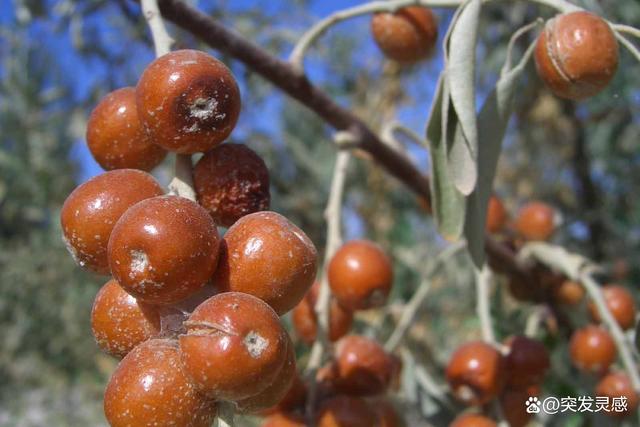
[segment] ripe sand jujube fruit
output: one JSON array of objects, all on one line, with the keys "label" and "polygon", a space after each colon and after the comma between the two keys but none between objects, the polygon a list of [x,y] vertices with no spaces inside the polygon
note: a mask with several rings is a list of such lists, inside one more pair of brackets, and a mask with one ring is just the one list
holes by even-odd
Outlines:
[{"label": "ripe sand jujube fruit", "polygon": [[215,224],[206,210],[188,199],[176,196],[161,196],[142,201],[129,209],[118,221],[112,232],[108,247],[111,272],[121,286],[140,301],[152,304],[172,304],[184,299],[200,290],[205,286],[215,270],[218,260],[220,240]]},{"label": "ripe sand jujube fruit", "polygon": [[298,304],[313,283],[317,268],[317,252],[314,245],[304,232],[284,217],[274,212],[266,211],[247,215],[238,220],[225,234],[221,248],[220,261],[214,277],[214,283],[222,291],[244,292],[257,297],[268,303],[279,315],[286,313]]},{"label": "ripe sand jujube fruit", "polygon": [[295,350],[292,342],[288,341],[287,355],[285,362],[274,381],[265,389],[259,393],[246,399],[241,400],[236,402],[236,408],[238,412],[255,414],[273,407],[283,400],[290,391],[294,380],[297,376]]},{"label": "ripe sand jujube fruit", "polygon": [[570,280],[565,280],[553,289],[553,295],[556,300],[560,303],[565,305],[572,306],[576,305],[580,303],[584,297],[585,292],[581,284],[577,282]]},{"label": "ripe sand jujube fruit", "polygon": [[446,369],[446,376],[452,392],[457,399],[468,405],[479,405],[487,403],[499,394],[505,382],[505,365],[504,358],[495,348],[488,344],[480,341],[474,341],[461,345],[452,355]]},{"label": "ripe sand jujube fruit", "polygon": [[144,71],[136,88],[137,105],[140,119],[153,142],[170,151],[181,153],[191,153],[207,151],[224,141],[234,128],[238,119],[241,104],[239,89],[235,79],[228,68],[222,63],[204,52],[193,50],[177,50],[157,58]]},{"label": "ripe sand jujube fruit", "polygon": [[541,382],[543,378],[550,366],[550,360],[548,352],[545,346],[538,341],[522,336],[516,336],[507,340],[505,344],[509,348],[509,352],[505,359],[505,368],[507,379],[507,385],[511,387],[524,387]]},{"label": "ripe sand jujube fruit", "polygon": [[459,416],[451,423],[449,427],[497,427],[497,424],[492,420],[482,415],[476,414],[464,414]]},{"label": "ripe sand jujube fruit", "polygon": [[141,344],[131,351],[120,363],[111,378],[105,392],[104,409],[107,420],[112,427],[135,427],[167,426],[172,425],[190,427],[209,427],[216,417],[216,405],[198,394],[181,368],[178,348],[175,341],[163,339],[152,339]]},{"label": "ripe sand jujube fruit", "polygon": [[227,143],[219,146],[207,152],[195,165],[193,174],[194,186],[199,203],[208,210],[218,225],[229,227],[240,218],[248,214],[269,209],[270,202],[269,181],[269,173],[264,162],[254,151],[242,144],[231,144]]},{"label": "ripe sand jujube fruit", "polygon": [[135,87],[125,87],[112,92],[104,97],[93,111],[88,121],[86,137],[88,147],[97,163],[106,170],[129,168],[149,171],[159,164],[165,157],[167,153],[163,148],[153,143],[143,128],[138,116],[136,102]]},{"label": "ripe sand jujube fruit", "polygon": [[[316,341],[318,321],[315,310],[315,306],[319,294],[320,286],[320,282],[315,282],[303,299],[292,311],[292,322],[297,335],[308,345]],[[329,329],[328,336],[330,341],[334,342],[346,335],[351,327],[353,320],[353,315],[352,311],[346,309],[341,305],[332,297],[330,302],[329,319]]]},{"label": "ripe sand jujube fruit", "polygon": [[562,98],[577,100],[585,99],[595,95],[607,86],[615,74],[618,64],[618,44],[615,36],[608,23],[593,13],[582,11],[560,15],[548,21],[538,39],[535,51],[535,60],[538,74],[553,93]]},{"label": "ripe sand jujube fruit", "polygon": [[[602,288],[602,293],[607,307],[616,321],[622,329],[630,329],[635,325],[636,307],[633,296],[629,290],[622,286],[616,285],[607,285]],[[592,319],[596,322],[601,322],[601,316],[595,304],[591,301],[588,308]]]},{"label": "ripe sand jujube fruit", "polygon": [[363,399],[356,397],[343,395],[339,395],[326,400],[319,406],[316,417],[316,427],[376,427],[379,425],[376,415],[368,403]]},{"label": "ripe sand jujube fruit", "polygon": [[551,237],[555,230],[555,213],[553,209],[545,203],[539,202],[530,202],[521,208],[516,219],[516,229],[523,238],[529,241],[542,241],[547,240]]},{"label": "ripe sand jujube fruit", "polygon": [[333,256],[328,266],[328,278],[333,294],[341,305],[352,310],[360,310],[374,308],[383,305],[386,301],[392,286],[393,274],[391,261],[378,245],[366,240],[353,240],[342,245]]},{"label": "ripe sand jujube fruit", "polygon": [[370,338],[354,335],[342,338],[336,345],[335,362],[335,385],[338,390],[347,394],[365,396],[375,395],[383,393],[387,390],[391,382],[394,371],[394,362],[380,344]]},{"label": "ripe sand jujube fruit", "polygon": [[104,173],[93,178],[77,187],[66,199],[61,210],[61,222],[64,241],[73,257],[80,266],[101,274],[109,274],[107,247],[109,239],[115,224],[125,211],[138,202],[164,193],[163,189],[151,175],[145,172],[131,169],[123,169]]},{"label": "ripe sand jujube fruit", "polygon": [[490,233],[496,233],[502,230],[507,222],[507,213],[503,203],[499,197],[495,196],[491,196],[488,205],[487,209],[486,226],[486,230]]},{"label": "ripe sand jujube fruit", "polygon": [[576,367],[583,371],[599,375],[605,373],[609,367],[615,360],[617,354],[617,350],[614,342],[611,336],[606,330],[599,326],[589,325],[574,332],[570,341],[570,354],[572,361]]},{"label": "ripe sand jujube fruit", "polygon": [[435,46],[438,35],[438,26],[436,18],[430,9],[420,6],[407,6],[392,13],[384,12],[373,14],[371,21],[371,32],[376,43],[382,52],[389,58],[402,63],[416,62],[429,56]]},{"label": "ripe sand jujube fruit", "polygon": [[158,311],[153,307],[138,303],[134,297],[125,292],[113,278],[105,284],[99,291],[93,303],[91,318],[93,335],[98,345],[103,351],[116,357],[123,357],[139,344],[158,334],[160,330],[160,317]]},{"label": "ripe sand jujube fruit", "polygon": [[[623,417],[634,411],[638,406],[640,398],[634,389],[633,385],[626,373],[617,372],[615,373],[611,373],[602,378],[595,388],[595,395],[608,397],[610,403],[607,407],[610,411],[602,411],[607,415],[619,417]],[[628,410],[619,412],[612,410],[614,409],[611,404],[614,398],[619,398],[625,396]]]},{"label": "ripe sand jujube fruit", "polygon": [[239,292],[229,292],[213,296],[198,306],[185,323],[187,332],[179,337],[182,363],[187,373],[201,392],[213,398],[234,401],[242,400],[257,395],[271,385],[286,362],[289,343],[289,337],[281,325],[278,317],[271,307],[258,298]]}]

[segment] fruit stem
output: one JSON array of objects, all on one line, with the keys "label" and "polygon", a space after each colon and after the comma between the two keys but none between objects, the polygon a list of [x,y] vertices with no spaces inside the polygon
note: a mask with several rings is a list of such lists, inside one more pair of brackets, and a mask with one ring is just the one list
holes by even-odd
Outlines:
[{"label": "fruit stem", "polygon": [[493,323],[490,310],[490,284],[492,273],[489,267],[485,264],[481,269],[476,269],[475,274],[476,278],[475,282],[476,286],[476,310],[480,322],[483,340],[489,344],[496,346],[496,340],[493,328]]},{"label": "fruit stem", "polygon": [[234,427],[234,421],[235,409],[232,403],[226,402],[219,402],[218,407],[218,420],[217,427]]},{"label": "fruit stem", "polygon": [[192,159],[190,154],[176,154],[174,172],[175,176],[169,185],[170,190],[172,193],[190,200],[195,201],[196,199],[195,191],[193,187],[192,164]]},{"label": "fruit stem", "polygon": [[341,224],[342,202],[348,166],[351,155],[347,149],[340,149],[337,153],[327,206],[324,213],[327,224],[327,243],[326,243],[322,278],[320,284],[320,289],[317,302],[314,308],[318,319],[317,336],[312,348],[307,368],[307,372],[310,378],[310,386],[307,413],[312,415],[315,403],[316,385],[315,377],[317,372],[324,360],[326,351],[331,345],[328,336],[331,295],[327,275],[328,264],[342,242]]},{"label": "fruit stem", "polygon": [[157,0],[141,0],[141,4],[142,10],[151,32],[155,48],[156,57],[159,57],[169,52],[174,41],[167,31],[163,21],[161,13],[160,13]]},{"label": "fruit stem", "polygon": [[433,276],[444,262],[457,254],[466,248],[466,241],[462,240],[447,247],[439,253],[425,271],[421,282],[418,288],[409,301],[404,307],[402,314],[393,332],[384,345],[386,351],[391,352],[395,351],[401,342],[409,328],[414,324],[415,317],[427,296],[430,290]]}]

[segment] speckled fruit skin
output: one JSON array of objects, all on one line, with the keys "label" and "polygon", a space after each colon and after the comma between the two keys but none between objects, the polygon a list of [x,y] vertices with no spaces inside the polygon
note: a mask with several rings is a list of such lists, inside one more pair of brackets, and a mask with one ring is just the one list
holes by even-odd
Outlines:
[{"label": "speckled fruit skin", "polygon": [[540,342],[524,336],[514,336],[505,341],[505,345],[509,348],[509,352],[505,358],[505,365],[507,380],[507,385],[511,387],[525,387],[531,385],[540,383],[550,367],[550,360],[548,352],[545,346]]},{"label": "speckled fruit skin", "polygon": [[522,237],[529,241],[541,241],[548,240],[553,234],[555,230],[555,211],[548,205],[541,202],[529,202],[520,209],[516,222],[516,229]]},{"label": "speckled fruit skin", "polygon": [[112,427],[143,427],[162,426],[209,427],[215,418],[216,412],[215,404],[198,394],[181,368],[179,358],[179,352],[174,340],[154,339],[141,344],[128,354],[120,363],[111,378],[105,392],[104,409],[107,420]]},{"label": "speckled fruit skin", "polygon": [[[607,285],[602,288],[602,293],[609,310],[621,328],[625,330],[634,327],[635,323],[636,307],[633,296],[629,290],[622,286],[616,285]],[[589,308],[589,312],[593,320],[597,322],[601,322],[601,317],[594,303],[590,301]]]},{"label": "speckled fruit skin", "polygon": [[336,344],[335,363],[335,370],[336,374],[335,385],[338,390],[350,395],[371,396],[383,393],[387,390],[391,382],[394,371],[394,364],[391,358],[377,342],[367,337],[352,335],[343,338]]},{"label": "speckled fruit skin", "polygon": [[617,350],[614,341],[608,332],[604,329],[598,326],[589,325],[583,328],[576,330],[571,337],[569,350],[572,361],[576,367],[583,371],[599,375],[605,373],[616,358]]},{"label": "speckled fruit skin", "polygon": [[239,413],[250,414],[255,414],[277,405],[288,394],[297,375],[296,368],[296,364],[295,349],[293,343],[289,340],[287,344],[287,354],[285,362],[275,379],[268,387],[256,395],[240,401],[236,402],[236,408]]},{"label": "speckled fruit skin", "polygon": [[505,382],[505,364],[504,359],[498,351],[490,345],[480,341],[472,341],[461,346],[453,353],[446,369],[446,376],[452,392],[457,399],[468,405],[478,405],[485,404],[497,396],[502,389]]},{"label": "speckled fruit skin", "polygon": [[449,427],[497,427],[497,424],[492,420],[484,416],[477,414],[464,414],[459,416],[451,423]]},{"label": "speckled fruit skin", "polygon": [[314,281],[317,269],[317,252],[315,246],[303,231],[282,216],[274,212],[266,211],[245,215],[231,227],[224,236],[219,265],[213,280],[221,291],[231,291],[248,293],[265,301],[280,315],[289,311],[299,303]]},{"label": "speckled fruit skin", "polygon": [[[308,345],[315,341],[317,334],[317,329],[318,323],[315,311],[315,306],[319,294],[320,286],[320,282],[315,282],[303,299],[292,311],[292,322],[297,335]],[[336,301],[335,298],[331,298],[329,316],[329,340],[333,343],[348,333],[353,322],[353,312],[345,308]]]},{"label": "speckled fruit skin", "polygon": [[569,306],[574,306],[580,303],[584,297],[585,292],[581,284],[574,281],[569,280],[565,280],[553,289],[553,295],[556,300],[560,303]]},{"label": "speckled fruit skin", "polygon": [[193,170],[194,185],[199,203],[209,211],[217,224],[226,227],[233,225],[240,218],[251,213],[268,210],[270,205],[269,174],[264,161],[253,151],[244,145],[240,144],[223,144],[207,152],[198,162]]},{"label": "speckled fruit skin", "polygon": [[357,397],[340,395],[324,401],[318,408],[316,419],[316,427],[375,427],[379,426],[375,413],[365,400]]},{"label": "speckled fruit skin", "polygon": [[237,292],[217,294],[203,303],[193,312],[185,324],[187,332],[179,338],[182,364],[188,374],[200,391],[213,398],[234,401],[242,400],[256,395],[272,384],[287,359],[289,337],[281,325],[277,314],[263,301],[250,295]]},{"label": "speckled fruit skin", "polygon": [[616,373],[611,373],[602,378],[595,388],[595,396],[604,396],[608,397],[610,403],[615,398],[626,397],[627,403],[628,411],[616,412],[611,405],[608,406],[609,412],[603,411],[606,415],[617,417],[625,417],[638,408],[639,400],[639,396],[634,390],[633,386],[629,378],[625,373],[618,372]]},{"label": "speckled fruit skin", "polygon": [[150,171],[164,159],[167,153],[164,149],[153,143],[143,128],[138,116],[136,102],[136,92],[134,87],[125,87],[112,92],[105,96],[92,112],[88,121],[86,136],[88,147],[94,158],[103,169],[110,170],[128,168]]},{"label": "speckled fruit skin", "polygon": [[99,291],[94,301],[91,314],[92,332],[99,347],[107,353],[116,357],[122,358],[139,344],[157,335],[160,330],[160,315],[154,307],[140,304],[119,285],[113,278],[105,284]]},{"label": "speckled fruit skin", "polygon": [[129,209],[119,220],[113,230],[108,247],[111,271],[114,277],[125,290],[142,302],[159,305],[172,304],[182,300],[199,291],[206,285],[215,270],[218,260],[220,240],[216,226],[207,211],[196,203],[178,196],[161,196],[142,201]]},{"label": "speckled fruit skin", "polygon": [[100,274],[109,274],[107,247],[109,239],[115,224],[125,211],[138,202],[164,193],[163,189],[151,175],[141,171],[130,169],[122,169],[101,174],[78,186],[66,199],[61,210],[61,222],[64,241],[73,257],[80,266]]},{"label": "speckled fruit skin", "polygon": [[374,308],[381,306],[385,303],[391,289],[393,278],[393,273],[391,261],[378,245],[366,240],[353,240],[342,245],[334,255],[329,264],[328,271],[328,277],[332,292],[342,306],[352,310],[360,310]]},{"label": "speckled fruit skin", "polygon": [[278,412],[273,414],[268,417],[262,422],[261,427],[306,427],[307,425],[304,420],[304,417],[296,414],[291,414],[283,412]]},{"label": "speckled fruit skin", "polygon": [[497,233],[501,231],[504,227],[507,221],[507,213],[505,208],[501,200],[496,196],[492,196],[489,200],[487,211],[486,226],[486,230],[490,233]]},{"label": "speckled fruit skin", "polygon": [[436,18],[430,9],[419,6],[408,6],[400,9],[394,13],[384,12],[374,14],[371,20],[371,32],[376,43],[383,53],[389,58],[399,62],[406,63],[414,62],[426,58],[434,49],[438,35],[438,27]]},{"label": "speckled fruit skin", "polygon": [[177,50],[157,58],[144,71],[136,88],[136,98],[139,115],[145,129],[154,142],[170,151],[181,153],[205,152],[224,141],[235,127],[241,107],[240,94],[235,78],[224,64],[204,52],[193,50]]},{"label": "speckled fruit skin", "polygon": [[615,74],[618,64],[618,44],[613,32],[607,23],[595,14],[583,11],[560,15],[548,21],[538,39],[535,50],[535,60],[538,74],[553,93],[559,97],[574,100],[582,100],[595,95],[607,86]]}]

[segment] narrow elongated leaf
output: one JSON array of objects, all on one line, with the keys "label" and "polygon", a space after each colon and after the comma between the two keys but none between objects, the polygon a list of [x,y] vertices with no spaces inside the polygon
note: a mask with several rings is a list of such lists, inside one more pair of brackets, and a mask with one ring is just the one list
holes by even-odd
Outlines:
[{"label": "narrow elongated leaf", "polygon": [[457,189],[467,196],[474,190],[477,181],[478,131],[477,126],[475,96],[475,69],[476,57],[475,53],[478,37],[478,31],[482,0],[470,0],[464,7],[451,33],[448,52],[447,65],[447,81],[452,102],[458,118],[460,128],[456,133],[455,137],[449,140],[448,153],[451,176]]},{"label": "narrow elongated leaf", "polygon": [[448,173],[447,147],[446,140],[449,131],[456,126],[457,121],[455,111],[451,108],[445,82],[446,78],[444,72],[439,79],[436,91],[436,95],[433,102],[427,127],[427,138],[430,148],[432,174],[431,185],[433,214],[439,231],[447,240],[457,240],[463,232],[465,219],[465,198],[455,187]]},{"label": "narrow elongated leaf", "polygon": [[485,227],[488,203],[491,196],[498,161],[507,127],[512,111],[513,96],[518,78],[521,74],[528,59],[528,55],[523,63],[501,77],[483,105],[478,117],[479,150],[478,155],[479,174],[477,187],[473,193],[467,197],[467,207],[464,232],[472,260],[477,267],[481,267],[485,260],[484,244],[485,240]]}]

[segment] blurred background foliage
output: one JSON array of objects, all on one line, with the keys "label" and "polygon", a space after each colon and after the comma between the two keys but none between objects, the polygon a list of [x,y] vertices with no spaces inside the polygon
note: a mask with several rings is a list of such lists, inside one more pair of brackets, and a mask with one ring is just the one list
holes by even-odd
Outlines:
[{"label": "blurred background foliage", "polygon": [[[121,86],[132,85],[154,54],[138,5],[129,0],[7,0],[0,4],[0,262],[0,426],[104,426],[101,403],[103,385],[117,362],[98,352],[89,329],[92,299],[104,280],[75,268],[61,241],[58,214],[62,203],[74,186],[100,171],[84,148],[84,123],[101,96]],[[550,202],[562,212],[565,221],[556,241],[603,263],[612,278],[632,285],[638,274],[634,261],[640,254],[640,199],[636,196],[640,177],[638,89],[640,85],[639,65],[625,51],[614,83],[601,95],[579,106],[557,100],[542,88],[532,65],[523,81],[495,186],[513,214],[522,202],[535,198]],[[308,233],[322,253],[325,233],[323,214],[335,154],[329,129],[307,110],[289,100],[240,64],[223,56],[240,81],[244,106],[240,122],[231,139],[247,144],[263,156],[272,173],[272,208],[288,216]],[[432,60],[408,68],[385,62],[370,40],[367,17],[333,28],[312,51],[307,63],[311,78],[379,130],[382,123],[396,119],[421,136],[437,78],[442,62],[439,52]],[[425,266],[445,244],[435,233],[431,220],[414,196],[373,164],[367,156],[359,152],[350,167],[344,216],[346,237],[366,236],[384,246],[397,262],[393,302],[385,313],[366,313],[358,317],[358,330],[385,338],[406,301],[418,285]],[[472,278],[465,255],[451,258],[433,282],[430,295],[408,338],[408,346],[437,382],[442,381],[442,367],[456,345],[478,335]],[[278,56],[285,58],[302,31],[321,16],[359,1],[281,0],[268,2],[204,0],[193,3]],[[505,45],[514,29],[552,12],[526,4],[497,2],[486,7],[480,45],[479,94],[487,94],[505,57]],[[577,379],[566,357],[566,339],[543,331],[540,336],[554,349],[554,370],[545,383],[543,395],[586,395],[591,389]],[[403,398],[415,411],[409,412],[414,425],[443,425],[451,414],[414,389],[412,364],[407,365]],[[494,305],[499,337],[523,331],[528,316],[540,307],[517,303],[499,286]],[[618,22],[640,27],[640,4],[634,1],[582,0],[579,4]],[[608,425],[606,421],[579,417],[546,419],[548,426]],[[411,141],[399,140],[401,146],[426,172],[429,156]],[[187,34],[171,29],[179,47],[205,48]],[[439,10],[441,37],[452,12]],[[156,173],[167,184],[171,166],[168,161]],[[570,313],[571,322],[585,322],[581,313]],[[518,47],[523,52],[533,35]],[[306,349],[298,347],[303,361]]]}]

